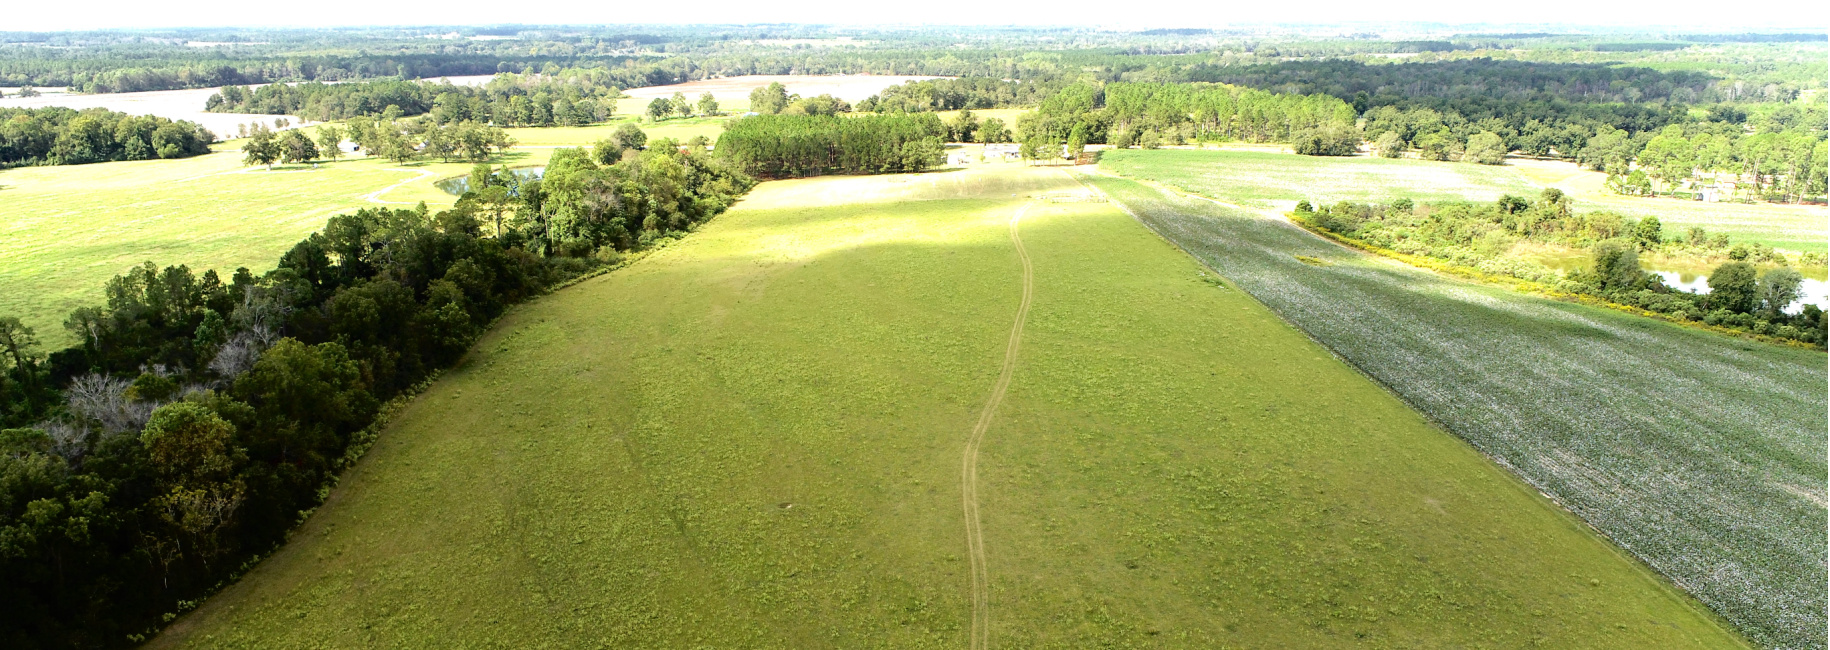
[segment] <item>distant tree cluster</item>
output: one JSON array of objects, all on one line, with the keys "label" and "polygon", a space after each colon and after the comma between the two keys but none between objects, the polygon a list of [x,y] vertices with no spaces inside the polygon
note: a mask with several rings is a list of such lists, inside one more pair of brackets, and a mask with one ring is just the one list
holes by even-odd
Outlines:
[{"label": "distant tree cluster", "polygon": [[472,121],[500,126],[571,126],[602,122],[613,116],[619,89],[609,83],[606,71],[569,69],[550,75],[500,74],[482,87],[407,81],[378,81],[330,84],[312,82],[298,85],[272,84],[253,89],[231,86],[210,97],[205,109],[214,112],[290,114],[324,122],[360,116],[380,116],[392,106],[403,116],[429,115],[437,123]]},{"label": "distant tree cluster", "polygon": [[504,194],[518,197],[513,223],[524,247],[548,255],[580,256],[605,247],[627,250],[644,247],[658,238],[683,231],[724,211],[755,182],[748,176],[723,161],[667,139],[649,142],[646,150],[631,148],[617,152],[564,149],[556,151],[540,181],[509,191],[510,175],[497,173],[471,201],[460,201],[459,210],[473,208],[493,215]]},{"label": "distant tree cluster", "polygon": [[950,131],[935,114],[918,114],[841,116],[825,115],[770,115],[745,117],[730,123],[717,142],[717,155],[750,174],[771,179],[825,174],[919,172],[944,163],[943,139]]},{"label": "distant tree cluster", "polygon": [[1140,146],[1146,148],[1206,140],[1236,140],[1252,142],[1294,142],[1303,153],[1315,155],[1346,155],[1354,152],[1360,139],[1353,108],[1344,101],[1325,95],[1283,95],[1245,88],[1208,84],[1114,83],[1099,85],[1074,84],[1045,99],[1036,112],[1018,120],[1018,139],[1025,142],[1035,139],[1056,143],[1106,143],[1118,147]]},{"label": "distant tree cluster", "polygon": [[754,89],[750,95],[750,111],[763,115],[821,115],[828,116],[852,112],[852,104],[828,94],[805,98],[797,94],[790,94],[783,85],[777,82],[772,82],[767,86]]},{"label": "distant tree cluster", "polygon": [[888,88],[858,103],[856,110],[863,112],[895,113],[1024,107],[1037,105],[1043,98],[1060,90],[1066,83],[1055,79],[1035,81],[1010,80],[982,77],[913,81]]},{"label": "distant tree cluster", "polygon": [[[1726,235],[1695,227],[1674,236],[1665,232],[1656,216],[1634,220],[1609,211],[1574,212],[1570,198],[1557,189],[1547,189],[1535,200],[1507,195],[1491,204],[1451,203],[1416,205],[1406,198],[1386,205],[1342,203],[1320,207],[1299,202],[1295,215],[1308,225],[1389,250],[1437,258],[1491,273],[1546,283],[1568,292],[1588,295],[1688,320],[1821,345],[1826,344],[1826,313],[1808,304],[1795,315],[1783,312],[1798,298],[1803,276],[1791,268],[1792,259],[1760,243],[1731,243]],[[1709,278],[1710,294],[1700,295],[1672,289],[1657,275],[1643,270],[1638,259],[1643,252],[1717,263]],[[1593,266],[1566,275],[1510,254],[1522,241],[1557,245],[1589,251]],[[1824,266],[1822,254],[1808,254],[1799,258],[1800,264]],[[1755,264],[1771,265],[1768,271],[1758,274]]]},{"label": "distant tree cluster", "polygon": [[96,162],[179,158],[207,153],[215,135],[197,124],[152,116],[134,116],[98,108],[79,111],[54,107],[33,109],[0,108],[0,166],[82,164]]},{"label": "distant tree cluster", "polygon": [[696,115],[705,116],[714,116],[720,114],[718,101],[710,92],[703,93],[696,102],[689,101],[683,93],[677,92],[670,98],[654,98],[646,108],[645,114],[650,120],[660,121],[677,117],[686,119]]},{"label": "distant tree cluster", "polygon": [[277,268],[259,277],[241,268],[230,277],[146,263],[106,283],[106,305],[77,309],[64,324],[81,343],[44,356],[33,331],[12,317],[0,317],[0,577],[0,645],[7,647],[114,647],[139,638],[185,601],[199,599],[255,556],[278,545],[371,439],[377,408],[454,362],[491,320],[513,305],[617,257],[615,253],[679,233],[730,206],[752,181],[707,156],[654,147],[606,167],[578,149],[557,152],[543,181],[482,168],[454,209],[433,215],[424,210],[370,209],[336,217],[281,257]]},{"label": "distant tree cluster", "polygon": [[953,142],[1007,143],[1012,141],[1011,133],[1003,121],[997,118],[989,118],[982,121],[969,109],[962,109],[955,118],[946,122],[947,135],[945,140]]}]

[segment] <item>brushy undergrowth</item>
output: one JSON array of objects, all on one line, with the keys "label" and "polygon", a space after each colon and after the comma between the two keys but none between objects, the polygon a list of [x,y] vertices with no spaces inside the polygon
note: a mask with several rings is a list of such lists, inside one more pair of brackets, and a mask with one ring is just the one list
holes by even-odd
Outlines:
[{"label": "brushy undergrowth", "polygon": [[[1728,338],[1617,312],[1465,283],[1352,251],[1283,222],[1168,193],[1126,179],[1093,181],[1154,229],[1241,286],[1291,323],[1553,498],[1718,612],[1761,646],[1820,649],[1825,646],[1826,552],[1826,366],[1823,352]],[[1297,255],[1327,260],[1330,266],[1306,265]]]}]

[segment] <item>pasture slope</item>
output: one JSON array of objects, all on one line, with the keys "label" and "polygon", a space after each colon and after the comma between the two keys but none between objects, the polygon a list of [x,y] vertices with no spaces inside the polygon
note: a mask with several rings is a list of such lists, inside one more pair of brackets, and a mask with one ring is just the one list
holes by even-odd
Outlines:
[{"label": "pasture slope", "polygon": [[[1432,418],[1541,489],[1729,619],[1761,646],[1823,649],[1825,642],[1826,562],[1826,370],[1824,353],[1733,339],[1613,311],[1548,300],[1462,282],[1334,245],[1275,218],[1162,191],[1130,180],[1095,178],[1092,182],[1138,215],[1142,221],[1238,284],[1310,336]],[[1199,184],[1190,189],[1227,196]]]},{"label": "pasture slope", "polygon": [[1727,234],[1735,241],[1757,242],[1794,251],[1825,253],[1830,232],[1822,207],[1763,204],[1706,203],[1673,199],[1620,196],[1603,189],[1595,174],[1566,163],[1520,160],[1500,166],[1371,157],[1332,158],[1250,151],[1167,149],[1106,151],[1101,166],[1121,175],[1150,179],[1200,191],[1251,207],[1288,210],[1301,198],[1317,203],[1353,202],[1387,202],[1401,197],[1420,201],[1491,201],[1506,193],[1533,197],[1544,187],[1557,187],[1572,195],[1578,210],[1610,210],[1636,219],[1656,215],[1671,234],[1695,225]]},{"label": "pasture slope", "polygon": [[1002,369],[1024,290],[1015,234],[1033,263],[1033,296],[1007,392],[984,433],[975,473],[988,581],[985,635],[991,647],[1744,647],[1705,611],[1507,473],[1406,406],[1108,204],[1035,202],[1030,194],[1084,191],[1060,170],[1010,169],[766,182],[732,211],[635,265],[518,308],[400,416],[288,545],[152,642],[151,648],[476,647],[962,647],[973,633],[960,460]]}]

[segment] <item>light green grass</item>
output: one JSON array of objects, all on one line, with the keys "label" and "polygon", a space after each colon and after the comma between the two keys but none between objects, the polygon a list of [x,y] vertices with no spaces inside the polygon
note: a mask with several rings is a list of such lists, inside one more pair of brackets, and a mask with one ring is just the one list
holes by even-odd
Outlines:
[{"label": "light green grass", "polygon": [[1821,206],[1800,206],[1777,204],[1710,203],[1663,198],[1628,197],[1604,193],[1592,193],[1580,196],[1577,204],[1580,209],[1608,209],[1637,218],[1656,215],[1669,235],[1678,235],[1691,226],[1700,226],[1711,232],[1726,233],[1734,242],[1755,242],[1793,251],[1823,253],[1830,249],[1830,212]]},{"label": "light green grass", "polygon": [[[101,303],[103,282],[128,268],[150,260],[162,265],[185,264],[198,271],[215,268],[226,276],[243,265],[258,273],[274,267],[280,255],[336,214],[367,207],[409,207],[422,201],[434,210],[452,205],[456,198],[435,187],[436,180],[468,174],[471,163],[424,161],[402,164],[361,157],[331,163],[279,166],[271,171],[241,166],[241,139],[218,144],[215,153],[188,159],[0,169],[0,314],[21,317],[51,350],[75,341],[60,325],[74,308]],[[543,166],[557,147],[590,146],[625,120],[587,127],[524,128],[508,130],[523,146],[497,157],[494,165]],[[683,141],[701,133],[715,139],[727,117],[639,123],[651,138],[672,137]]]},{"label": "light green grass", "polygon": [[1574,196],[1578,210],[1611,210],[1636,218],[1656,215],[1670,233],[1680,233],[1692,225],[1727,234],[1736,242],[1757,242],[1789,250],[1826,252],[1830,229],[1824,209],[1786,205],[1709,203],[1616,195],[1601,188],[1601,175],[1570,167],[1547,171],[1546,164],[1526,160],[1527,167],[1518,165],[1486,166],[1466,163],[1360,157],[1338,158],[1244,151],[1167,149],[1106,151],[1101,158],[1102,166],[1124,176],[1148,178],[1214,197],[1254,207],[1288,210],[1298,199],[1320,204],[1344,200],[1385,202],[1405,197],[1418,201],[1490,201],[1508,193],[1532,198],[1545,186],[1556,186]]},{"label": "light green grass", "polygon": [[[450,206],[454,198],[431,186],[435,178],[466,173],[467,163],[418,163],[403,165],[375,159],[357,159],[317,165],[278,166],[272,171],[241,166],[241,154],[232,143],[211,154],[188,159],[19,168],[0,171],[0,313],[20,316],[53,349],[73,340],[60,325],[73,308],[102,302],[102,283],[127,268],[150,260],[162,265],[185,264],[198,271],[215,268],[226,275],[240,265],[260,273],[276,264],[280,255],[337,213],[384,205],[406,207],[423,200],[433,207]],[[551,150],[528,149],[506,153],[500,161],[509,164],[542,164]],[[369,201],[369,195],[404,181],[412,181],[378,197],[383,203]]]},{"label": "light green grass", "polygon": [[[1020,268],[1007,225],[1027,194],[1080,189],[1057,170],[1009,168],[894,176],[771,182],[687,239],[628,268],[518,308],[400,416],[289,545],[159,639],[152,647],[965,647],[968,622],[968,575],[959,478],[965,440],[995,381],[1020,293]],[[1700,610],[1538,495],[1332,357],[1239,290],[1206,282],[1197,264],[1107,204],[1039,204],[1024,217],[1021,234],[1034,261],[1035,298],[1009,394],[985,438],[979,468],[994,647],[1737,647],[1740,643]]]},{"label": "light green grass", "polygon": [[1472,200],[1489,202],[1505,194],[1534,195],[1540,190],[1517,170],[1507,167],[1401,159],[1320,157],[1249,151],[1165,149],[1157,150],[1115,150],[1102,153],[1101,166],[1123,175],[1148,177],[1183,187],[1200,187],[1221,198],[1257,207],[1287,208],[1303,198],[1317,204],[1341,201],[1388,201],[1407,197],[1419,202]]}]

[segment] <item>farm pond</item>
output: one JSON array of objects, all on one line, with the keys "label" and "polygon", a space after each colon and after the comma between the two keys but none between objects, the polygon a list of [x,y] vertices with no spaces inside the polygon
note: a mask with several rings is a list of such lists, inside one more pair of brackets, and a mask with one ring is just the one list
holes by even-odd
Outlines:
[{"label": "farm pond", "polygon": [[[465,175],[435,181],[434,185],[442,191],[455,196],[460,196],[469,190],[469,176]],[[507,172],[522,182],[539,179],[543,176],[545,166],[511,169]]]}]

